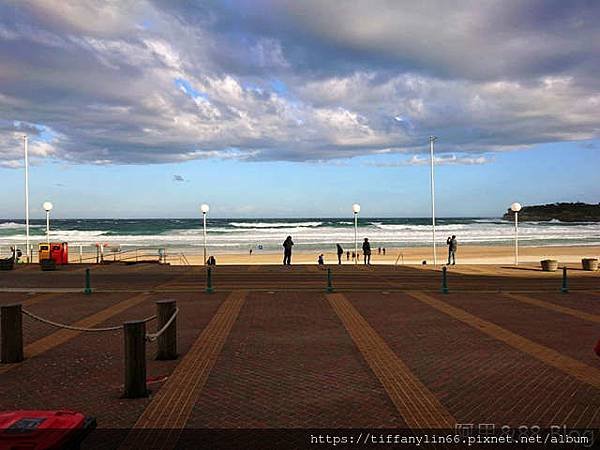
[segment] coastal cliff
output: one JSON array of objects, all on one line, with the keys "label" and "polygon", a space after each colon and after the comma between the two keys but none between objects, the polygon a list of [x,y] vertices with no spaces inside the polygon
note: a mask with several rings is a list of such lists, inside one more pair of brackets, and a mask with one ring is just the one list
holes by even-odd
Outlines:
[{"label": "coastal cliff", "polygon": [[[588,204],[580,202],[574,203],[557,203],[541,205],[528,206],[524,206],[519,213],[519,220],[528,221],[542,221],[559,220],[565,222],[580,222],[584,221],[595,222],[600,222],[600,204]],[[509,208],[502,218],[511,221],[515,215]]]}]

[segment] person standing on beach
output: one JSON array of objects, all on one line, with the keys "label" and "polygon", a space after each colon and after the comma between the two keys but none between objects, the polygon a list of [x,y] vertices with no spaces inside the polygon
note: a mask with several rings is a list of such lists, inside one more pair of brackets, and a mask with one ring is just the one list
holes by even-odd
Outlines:
[{"label": "person standing on beach", "polygon": [[344,252],[344,251],[340,244],[338,244],[340,243],[336,244],[337,250],[338,264],[342,265],[342,256]]},{"label": "person standing on beach", "polygon": [[284,242],[283,241],[284,254],[283,265],[291,265],[292,247],[294,244],[291,236],[288,236]]},{"label": "person standing on beach", "polygon": [[455,255],[457,248],[457,242],[456,237],[457,236],[453,235],[452,236],[447,238],[448,252],[448,260],[447,265],[451,265],[449,264],[455,265]]},{"label": "person standing on beach", "polygon": [[370,244],[368,240],[368,238],[364,238],[364,241],[362,246],[364,258],[364,264],[366,265],[370,265],[371,249]]}]

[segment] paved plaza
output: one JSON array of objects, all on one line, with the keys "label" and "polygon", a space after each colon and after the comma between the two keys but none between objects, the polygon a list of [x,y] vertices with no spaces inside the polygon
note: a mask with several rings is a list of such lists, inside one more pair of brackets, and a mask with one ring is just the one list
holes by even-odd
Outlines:
[{"label": "paved plaza", "polygon": [[564,425],[570,428],[600,428],[600,359],[592,351],[600,336],[600,273],[568,270],[568,293],[561,292],[563,272],[545,273],[533,267],[489,266],[456,266],[448,270],[448,294],[441,293],[442,274],[439,268],[414,266],[331,266],[331,289],[327,289],[327,266],[217,266],[212,275],[214,293],[206,293],[206,270],[202,267],[166,267],[144,264],[127,266],[115,265],[91,267],[92,295],[83,294],[85,266],[74,265],[55,272],[42,272],[35,266],[0,273],[0,304],[21,303],[24,309],[52,321],[88,328],[105,327],[153,315],[157,300],[172,299],[177,302],[178,360],[155,361],[155,344],[147,343],[148,398],[123,399],[123,332],[86,332],[57,328],[23,316],[25,362],[0,365],[0,410],[27,409],[72,409],[96,417],[99,429],[123,429],[121,448],[172,448],[183,429],[452,429],[458,424],[491,424],[514,427]]}]

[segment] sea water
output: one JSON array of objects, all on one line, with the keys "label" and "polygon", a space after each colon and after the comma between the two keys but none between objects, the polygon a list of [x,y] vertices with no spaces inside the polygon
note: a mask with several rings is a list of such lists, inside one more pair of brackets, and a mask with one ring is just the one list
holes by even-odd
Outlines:
[{"label": "sea water", "polygon": [[[354,245],[354,225],[353,218],[236,219],[212,218],[207,219],[208,240],[210,247],[221,252],[248,252],[251,248],[257,251],[279,251],[286,236],[291,235],[295,243],[295,249],[324,250],[339,243],[345,248]],[[69,242],[70,246],[103,244],[124,249],[143,247],[164,247],[192,254],[198,253],[203,244],[202,219],[57,219],[51,221],[51,241]],[[373,247],[410,247],[431,245],[431,218],[358,218],[358,239],[368,237]],[[521,246],[588,245],[600,245],[600,223],[568,223],[556,221],[543,222],[520,222],[519,227],[519,238]],[[512,243],[514,238],[514,223],[498,218],[439,218],[437,222],[437,238],[442,245],[448,236],[455,234],[461,244],[499,245]],[[0,246],[5,254],[9,245],[22,245],[26,241],[24,220],[0,219]],[[34,244],[45,241],[45,220],[32,220],[30,230],[31,240]]]}]

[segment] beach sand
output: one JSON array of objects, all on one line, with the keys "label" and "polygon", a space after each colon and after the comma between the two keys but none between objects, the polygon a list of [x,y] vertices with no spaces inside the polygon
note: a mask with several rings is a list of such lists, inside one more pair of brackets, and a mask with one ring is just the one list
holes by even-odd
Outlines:
[{"label": "beach sand", "polygon": [[[600,258],[600,246],[537,246],[537,247],[519,247],[519,262],[524,263],[538,263],[543,259],[556,259],[560,262],[579,263],[582,258]],[[514,245],[460,245],[456,254],[457,264],[514,264]],[[412,247],[398,248],[386,248],[386,255],[378,254],[377,248],[372,250],[371,264],[420,264],[425,260],[428,265],[432,263],[432,247]],[[267,264],[282,264],[283,252],[263,251],[255,250],[251,256],[246,252],[242,253],[213,251],[209,245],[207,254],[216,256],[217,264],[250,264],[254,265]],[[334,245],[318,251],[314,250],[293,250],[292,264],[316,264],[319,254],[323,252],[326,265],[338,263]],[[197,250],[193,253],[183,253],[167,249],[167,262],[172,265],[203,265],[203,256]],[[106,262],[122,259],[131,262],[136,261],[136,252],[131,250],[121,255],[106,252],[105,257]],[[137,260],[159,260],[156,251],[147,252],[140,248],[137,254]],[[447,261],[447,249],[444,244],[437,251],[439,264]],[[69,256],[70,263],[80,263],[80,256],[76,247],[72,247]],[[95,263],[96,253],[85,252],[81,255],[83,263]],[[353,264],[352,259],[346,260],[345,252],[342,259],[343,264]],[[38,261],[35,253],[33,263]]]},{"label": "beach sand", "polygon": [[[583,258],[600,257],[600,246],[549,246],[547,247],[520,247],[519,252],[519,261],[523,263],[536,263],[543,259],[557,259],[561,262],[579,262]],[[514,246],[494,246],[460,245],[456,255],[457,264],[514,264]],[[426,259],[428,264],[432,264],[432,249],[428,247],[410,247],[406,248],[386,248],[386,256],[378,254],[376,247],[372,253],[371,264],[419,264]],[[251,257],[248,253],[212,253],[209,248],[208,255],[214,255],[218,264],[282,264],[283,253],[264,252],[254,251]],[[298,250],[293,252],[292,263],[307,264],[316,264],[319,252]],[[323,249],[324,259],[326,264],[338,263],[334,245],[330,249]],[[447,259],[447,250],[445,246],[437,249],[438,263],[444,263]],[[186,255],[188,262],[194,265],[202,264],[202,255]],[[179,258],[170,258],[169,263],[174,264],[180,264]],[[348,262],[344,253],[342,260],[343,264],[352,264],[352,257]]]}]

